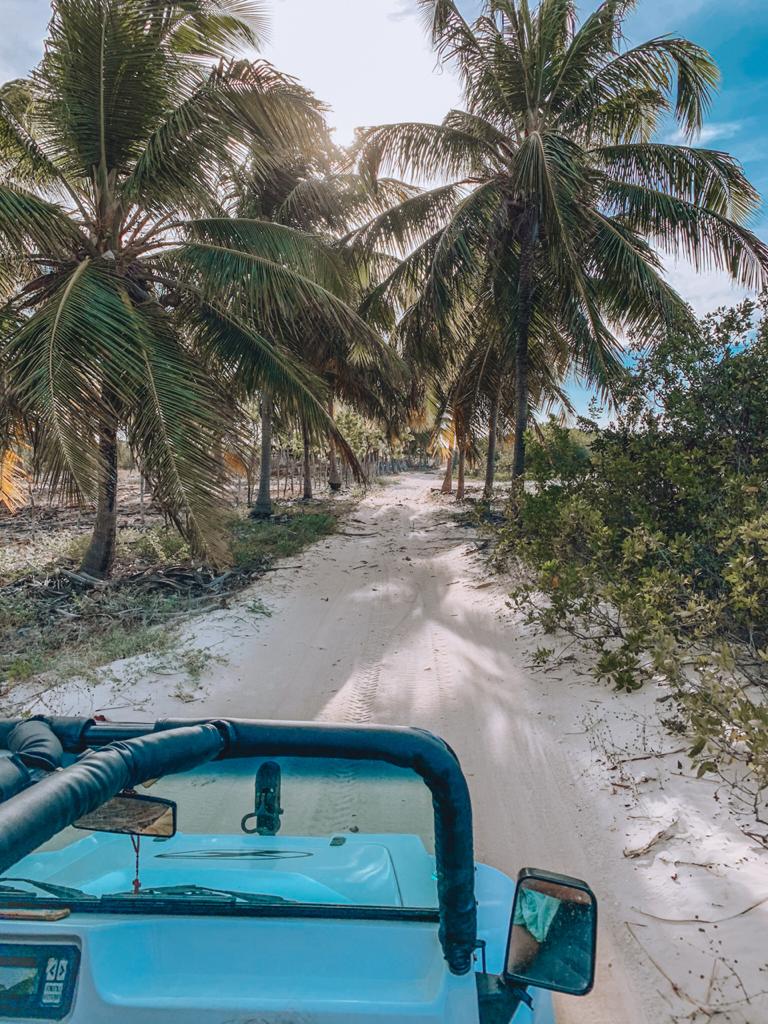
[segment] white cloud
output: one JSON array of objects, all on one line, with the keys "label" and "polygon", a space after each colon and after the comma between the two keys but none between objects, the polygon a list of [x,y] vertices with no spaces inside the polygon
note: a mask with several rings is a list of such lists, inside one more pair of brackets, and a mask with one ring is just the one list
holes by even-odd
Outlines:
[{"label": "white cloud", "polygon": [[[703,126],[700,132],[693,141],[694,145],[706,146],[716,140],[722,141],[730,139],[739,134],[743,127],[743,123],[738,121],[732,122],[712,122]],[[687,145],[689,141],[682,130],[678,129],[666,136],[664,141],[671,144]]]},{"label": "white cloud", "polygon": [[417,19],[407,16],[416,6],[409,0],[299,0],[283,0],[272,7],[271,42],[263,54],[282,70],[295,75],[333,108],[329,120],[336,129],[338,141],[345,144],[352,141],[355,127],[408,120],[439,121],[458,100],[458,85],[450,73],[437,70],[435,57]]},{"label": "white cloud", "polygon": [[688,261],[681,259],[675,260],[670,258],[665,260],[666,278],[670,283],[690,304],[698,316],[702,316],[722,306],[731,306],[752,294],[749,290],[734,283],[726,272],[713,270],[705,271],[698,271]]}]

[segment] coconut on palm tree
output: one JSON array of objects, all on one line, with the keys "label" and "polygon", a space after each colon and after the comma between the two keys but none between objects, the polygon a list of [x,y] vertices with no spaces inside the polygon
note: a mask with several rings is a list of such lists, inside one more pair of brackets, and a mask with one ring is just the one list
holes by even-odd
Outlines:
[{"label": "coconut on palm tree", "polygon": [[368,329],[334,291],[339,273],[323,248],[305,234],[264,220],[234,221],[224,213],[219,186],[223,170],[242,154],[268,162],[276,147],[313,145],[323,113],[313,96],[266,63],[236,59],[235,48],[259,42],[261,3],[243,0],[55,0],[43,61],[28,80],[0,96],[0,261],[5,299],[0,374],[21,417],[35,425],[35,456],[51,483],[96,502],[96,525],[82,568],[94,576],[108,575],[115,554],[118,435],[124,434],[159,502],[197,549],[215,554],[221,481],[220,439],[234,418],[235,384],[261,387],[299,410],[316,429],[327,423],[323,385],[279,344],[282,320],[300,307],[362,336]]},{"label": "coconut on palm tree", "polygon": [[[578,26],[575,0],[484,0],[480,16],[470,25],[453,0],[419,0],[439,58],[457,69],[463,89],[464,109],[451,111],[441,124],[393,124],[365,130],[359,140],[361,170],[375,179],[383,170],[448,182],[406,202],[371,226],[369,238],[409,246],[413,249],[390,286],[420,287],[421,318],[457,322],[454,297],[460,288],[471,305],[479,295],[496,308],[512,370],[515,413],[514,476],[524,473],[532,337],[544,305],[556,314],[558,332],[568,341],[571,368],[589,382],[607,389],[621,368],[619,330],[634,331],[648,339],[666,330],[670,322],[690,317],[684,303],[664,279],[660,251],[691,259],[697,267],[723,269],[741,284],[756,288],[768,277],[768,249],[746,226],[759,200],[737,161],[725,153],[694,146],[719,75],[710,54],[687,39],[663,36],[627,48],[622,30],[633,0],[606,0]],[[653,141],[661,124],[673,120],[690,142],[684,145]]]}]

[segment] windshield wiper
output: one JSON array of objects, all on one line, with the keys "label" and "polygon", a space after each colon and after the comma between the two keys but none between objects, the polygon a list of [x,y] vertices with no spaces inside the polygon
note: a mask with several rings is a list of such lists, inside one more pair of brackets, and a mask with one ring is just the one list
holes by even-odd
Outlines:
[{"label": "windshield wiper", "polygon": [[2,882],[11,882],[24,883],[35,887],[53,897],[64,900],[87,899],[96,899],[96,897],[81,890],[74,888],[24,877],[5,876],[0,876],[0,893],[6,893],[16,895],[22,894],[34,898],[37,893],[28,893],[13,886],[4,886]]},{"label": "windshield wiper", "polygon": [[237,890],[221,889],[193,884],[181,884],[177,885],[160,886],[141,888],[138,893],[128,892],[120,892],[107,895],[102,899],[135,897],[164,898],[205,897],[263,905],[296,903],[297,901],[270,894],[246,892]]}]

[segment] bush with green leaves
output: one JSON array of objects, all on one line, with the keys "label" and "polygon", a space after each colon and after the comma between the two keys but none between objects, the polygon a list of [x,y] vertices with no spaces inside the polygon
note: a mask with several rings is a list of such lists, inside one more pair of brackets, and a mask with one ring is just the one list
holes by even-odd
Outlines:
[{"label": "bush with green leaves", "polygon": [[546,632],[563,631],[595,653],[595,675],[629,691],[656,675],[671,681],[682,718],[697,737],[691,750],[701,772],[718,770],[734,758],[744,762],[758,792],[768,784],[768,426],[768,299],[749,302],[704,318],[698,331],[673,332],[650,353],[636,352],[610,426],[584,420],[578,432],[550,424],[529,442],[529,477],[536,486],[511,498],[494,556],[500,563],[518,562],[526,569],[512,599]]}]

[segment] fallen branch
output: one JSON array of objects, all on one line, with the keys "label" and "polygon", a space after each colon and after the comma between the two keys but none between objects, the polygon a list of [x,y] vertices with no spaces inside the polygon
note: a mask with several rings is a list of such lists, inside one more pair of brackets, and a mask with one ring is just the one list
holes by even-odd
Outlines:
[{"label": "fallen branch", "polygon": [[683,924],[720,924],[744,916],[760,906],[768,902],[768,894],[756,902],[736,913],[715,919],[705,919],[697,917],[689,919],[681,919],[662,917],[642,910],[638,908],[632,907],[632,910],[654,920],[664,923]]},{"label": "fallen branch", "polygon": [[654,958],[650,955],[645,947],[640,941],[629,923],[625,921],[625,925],[631,936],[643,952],[649,961],[666,980],[672,989],[675,995],[687,1002],[701,1012],[707,1013],[705,1006],[700,1003],[683,990],[666,972]]},{"label": "fallen branch", "polygon": [[615,761],[615,765],[636,762],[688,752],[689,747],[685,746],[671,750],[652,753],[619,759]]},{"label": "fallen branch", "polygon": [[663,840],[673,838],[675,834],[674,830],[678,823],[677,818],[667,826],[658,832],[646,843],[643,846],[635,848],[625,848],[623,852],[625,857],[630,858],[635,858],[643,855],[647,853],[657,844]]}]

